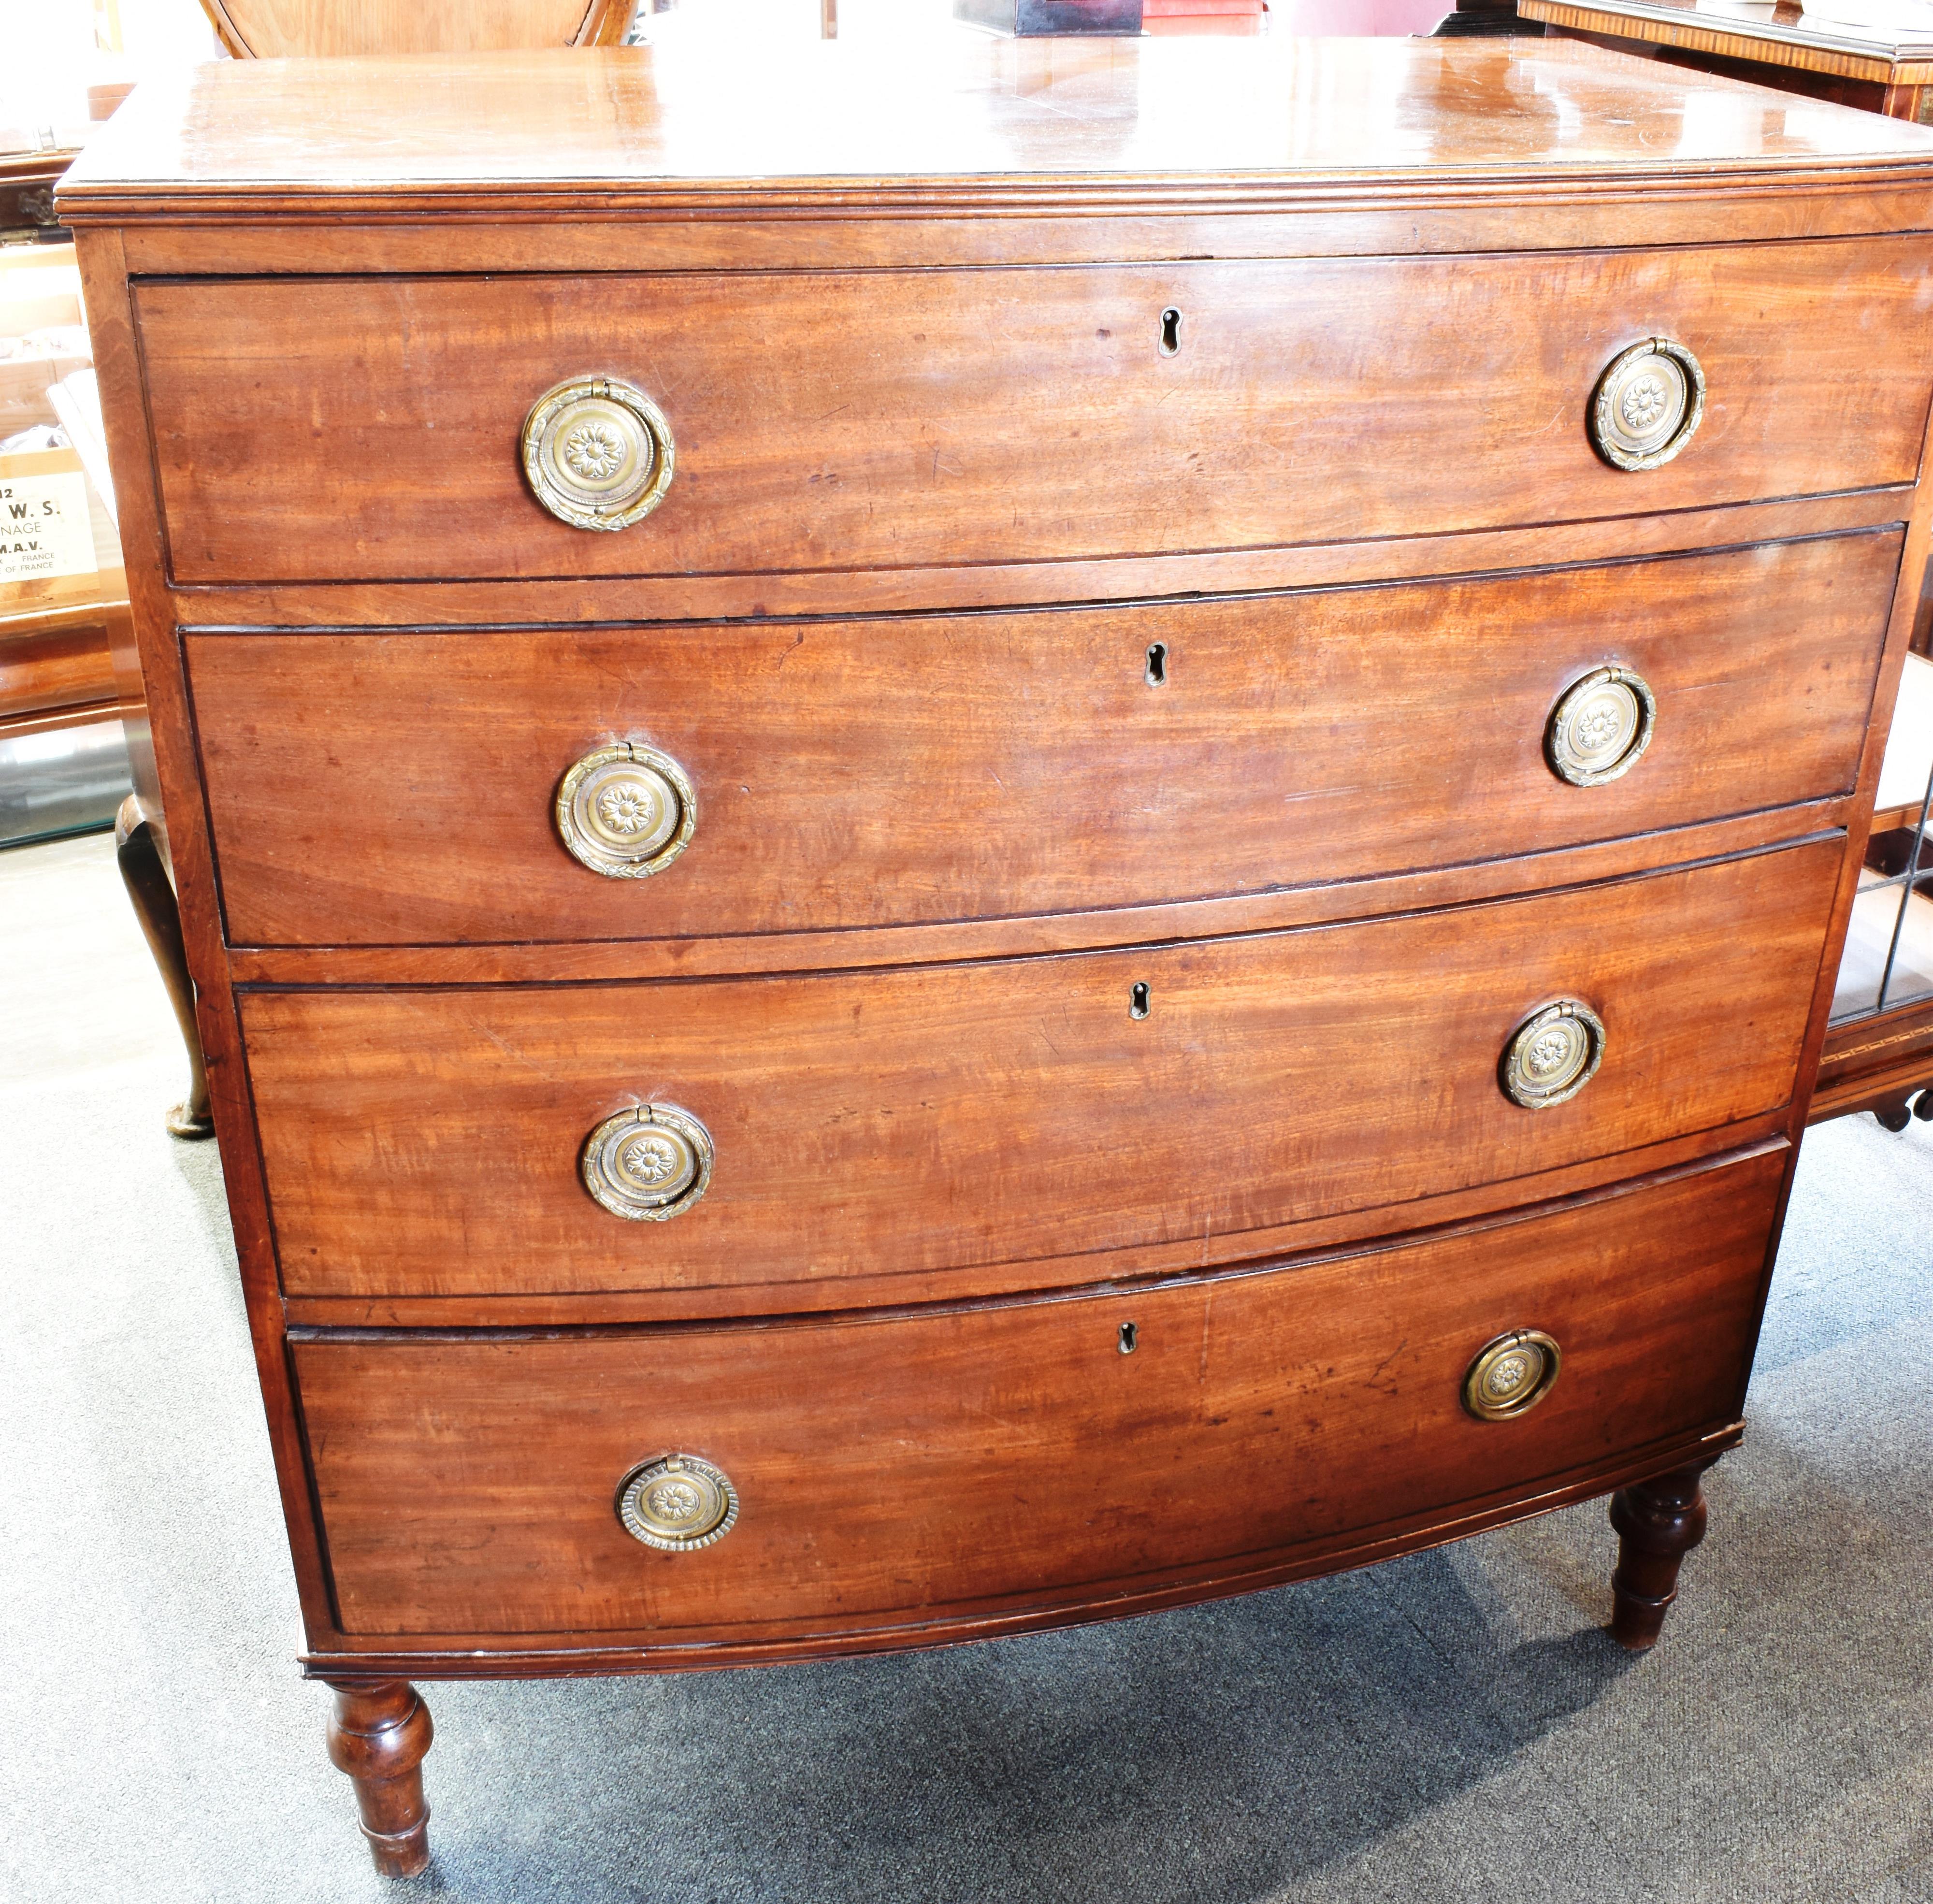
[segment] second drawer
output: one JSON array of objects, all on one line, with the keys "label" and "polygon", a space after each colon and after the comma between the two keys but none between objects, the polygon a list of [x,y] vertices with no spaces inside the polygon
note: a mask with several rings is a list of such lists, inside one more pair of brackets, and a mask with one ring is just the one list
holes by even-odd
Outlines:
[{"label": "second drawer", "polygon": [[[1191,1240],[1212,1262],[1242,1233],[1532,1175],[1766,1114],[1790,1101],[1844,844],[1836,834],[1778,850],[1615,883],[1444,912],[1166,947],[872,973],[551,988],[256,992],[242,997],[242,1023],[285,1289],[302,1296],[753,1289],[883,1275],[983,1266],[979,1285],[1040,1286],[1039,1261]],[[1532,1110],[1506,1096],[1499,1067],[1527,1020],[1571,999],[1602,1024],[1601,1063],[1576,1096]],[[583,1163],[591,1132],[654,1103],[678,1113],[653,1132],[610,1126],[594,1180],[645,1197],[654,1182],[685,1205],[667,1220],[624,1220],[592,1199]],[[1530,1056],[1554,1080],[1567,1059],[1561,1025]],[[705,1145],[714,1151],[707,1184],[692,1176]]]},{"label": "second drawer", "polygon": [[[591,940],[771,933],[1117,907],[1351,878],[1560,847],[1833,795],[1853,784],[1891,599],[1900,537],[1892,531],[1519,576],[1091,609],[794,624],[470,633],[190,636],[187,645],[230,943],[256,946]],[[1657,703],[1653,738],[1619,778],[1577,785],[1550,760],[1553,711],[1583,678],[1610,663],[1640,675]],[[557,816],[558,787],[574,762],[615,741],[646,743],[677,763],[694,809],[688,838],[630,796],[631,769],[585,785],[573,826],[654,874],[602,878],[567,853]],[[598,840],[597,801],[624,835]],[[1616,719],[1615,690],[1594,717]]]}]

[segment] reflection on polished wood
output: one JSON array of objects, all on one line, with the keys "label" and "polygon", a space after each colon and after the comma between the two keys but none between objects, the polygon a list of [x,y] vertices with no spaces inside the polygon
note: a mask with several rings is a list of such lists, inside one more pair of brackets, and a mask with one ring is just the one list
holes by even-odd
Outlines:
[{"label": "reflection on polished wood", "polygon": [[1851,116],[1796,116],[1759,91],[1626,62],[1587,46],[1517,41],[1281,38],[1254,41],[990,41],[946,51],[812,41],[732,58],[678,48],[197,67],[182,80],[144,85],[63,182],[62,216],[77,226],[120,215],[178,218],[265,210],[302,192],[325,192],[335,215],[410,212],[464,191],[478,209],[739,207],[833,212],[870,203],[998,203],[1027,210],[1137,202],[1178,209],[1303,202],[1355,191],[1399,201],[1427,195],[1441,173],[1507,182],[1513,193],[1601,192],[1629,176],[1768,173],[1825,164],[1855,177],[1933,159],[1933,137]]}]

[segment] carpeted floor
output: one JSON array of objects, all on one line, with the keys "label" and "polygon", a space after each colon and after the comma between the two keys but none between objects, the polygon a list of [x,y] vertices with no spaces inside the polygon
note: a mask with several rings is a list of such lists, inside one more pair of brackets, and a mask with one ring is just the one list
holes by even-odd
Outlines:
[{"label": "carpeted floor", "polygon": [[427,1764],[435,1864],[404,1887],[375,1878],[320,1740],[323,1694],[296,1676],[299,1628],[212,1147],[172,1144],[161,1125],[184,1075],[165,1003],[99,837],[0,853],[0,965],[11,982],[0,1036],[0,1892],[8,1900],[646,1900],[953,1904],[1263,1904],[1263,1900],[1704,1900],[1898,1904],[1933,1894],[1933,1127],[1891,1137],[1866,1118],[1833,1124],[1809,1139],[1752,1393],[1750,1439],[1712,1478],[1712,1529],[1658,1652],[1634,1662],[1601,1635],[1613,1545],[1601,1503],[1358,1575],[1108,1626],[885,1661],[671,1679],[429,1688],[440,1737]]}]

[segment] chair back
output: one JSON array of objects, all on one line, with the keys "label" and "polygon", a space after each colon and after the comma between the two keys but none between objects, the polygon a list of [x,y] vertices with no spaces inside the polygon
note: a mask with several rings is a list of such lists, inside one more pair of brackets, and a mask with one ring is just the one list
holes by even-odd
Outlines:
[{"label": "chair back", "polygon": [[202,0],[203,6],[229,53],[238,58],[402,53],[458,53],[614,44],[621,39],[634,11],[634,0]]}]

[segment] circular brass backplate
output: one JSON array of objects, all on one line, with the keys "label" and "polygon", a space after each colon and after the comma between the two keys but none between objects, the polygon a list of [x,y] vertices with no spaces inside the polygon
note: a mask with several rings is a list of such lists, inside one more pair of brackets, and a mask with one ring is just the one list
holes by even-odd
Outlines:
[{"label": "circular brass backplate", "polygon": [[711,1179],[714,1153],[711,1136],[700,1120],[674,1105],[652,1102],[607,1118],[591,1132],[581,1153],[581,1170],[584,1184],[598,1204],[615,1215],[633,1220],[665,1221],[690,1208],[704,1196]]},{"label": "circular brass backplate", "polygon": [[1612,360],[1596,386],[1590,414],[1590,432],[1594,445],[1604,459],[1621,470],[1643,471],[1657,468],[1677,456],[1694,435],[1703,416],[1706,387],[1702,368],[1688,348],[1669,338],[1652,338],[1628,348]]},{"label": "circular brass backplate", "polygon": [[1559,778],[1581,788],[1600,785],[1621,777],[1636,765],[1650,744],[1656,718],[1656,700],[1649,684],[1634,671],[1614,666],[1600,667],[1576,682],[1560,696],[1550,717],[1546,734],[1546,758]]},{"label": "circular brass backplate", "polygon": [[537,500],[552,516],[571,525],[591,530],[615,531],[630,527],[655,508],[666,493],[675,471],[675,448],[669,423],[654,402],[636,387],[615,378],[572,379],[555,387],[539,399],[527,416],[522,439],[522,461],[528,482]]},{"label": "circular brass backplate", "polygon": [[738,1511],[738,1496],[729,1477],[717,1466],[691,1454],[673,1454],[633,1469],[620,1485],[617,1502],[618,1515],[626,1531],[645,1545],[668,1552],[687,1551],[711,1545],[732,1530]]},{"label": "circular brass backplate", "polygon": [[1603,1057],[1606,1035],[1603,1023],[1589,1006],[1574,1000],[1562,1000],[1542,1008],[1519,1026],[1505,1048],[1500,1073],[1505,1093],[1523,1107],[1538,1110],[1561,1103],[1575,1096],[1594,1075]]},{"label": "circular brass backplate", "polygon": [[1463,1397],[1466,1409],[1478,1418],[1487,1421],[1508,1420],[1526,1413],[1548,1394],[1557,1379],[1562,1358],[1558,1343],[1543,1331],[1517,1330],[1498,1337],[1485,1346],[1471,1364],[1463,1383]]},{"label": "circular brass backplate", "polygon": [[693,836],[698,812],[694,791],[683,769],[669,756],[639,742],[624,742],[597,748],[573,764],[558,786],[555,820],[564,845],[582,865],[609,877],[644,878],[660,871],[683,853]]}]

